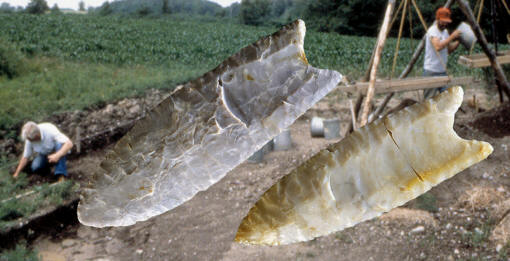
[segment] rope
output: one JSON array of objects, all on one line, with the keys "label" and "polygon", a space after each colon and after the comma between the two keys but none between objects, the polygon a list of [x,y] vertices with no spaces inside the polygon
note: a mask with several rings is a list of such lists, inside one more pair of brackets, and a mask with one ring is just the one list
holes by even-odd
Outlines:
[{"label": "rope", "polygon": [[[480,3],[478,12],[477,17],[477,22],[479,25],[480,21],[482,12],[484,4],[484,0],[481,0]],[[469,55],[472,55],[472,53],[474,49],[475,44],[473,43],[471,46],[469,53]]]},{"label": "rope", "polygon": [[401,18],[401,21],[399,29],[398,38],[397,40],[395,53],[393,61],[392,70],[390,76],[390,80],[392,76],[393,77],[396,65],[398,55],[400,46],[400,42],[402,34],[404,24],[405,20],[406,12],[407,10],[408,0],[404,0],[404,6]]},{"label": "rope", "polygon": [[510,10],[508,6],[509,5],[507,5],[505,0],[501,0],[501,1],[503,4],[505,8],[509,15],[510,15]]},{"label": "rope", "polygon": [[[412,50],[416,49],[414,47],[413,27],[412,12],[411,6],[412,5],[408,4],[409,19],[410,37],[411,50]],[[416,69],[415,71],[415,77],[416,75]]]},{"label": "rope", "polygon": [[424,19],[418,6],[415,1],[416,0],[412,0],[412,3],[415,8],[416,11],[423,26],[426,32],[428,29],[428,27]]},{"label": "rope", "polygon": [[475,6],[472,10],[475,11],[479,9],[480,4],[480,0],[477,0]]},{"label": "rope", "polygon": [[398,8],[397,7],[397,11],[395,12],[391,22],[390,23],[389,29],[390,28],[392,28],[394,23],[395,22],[397,18],[400,13],[402,7],[404,3],[404,1],[401,1],[401,2]]}]

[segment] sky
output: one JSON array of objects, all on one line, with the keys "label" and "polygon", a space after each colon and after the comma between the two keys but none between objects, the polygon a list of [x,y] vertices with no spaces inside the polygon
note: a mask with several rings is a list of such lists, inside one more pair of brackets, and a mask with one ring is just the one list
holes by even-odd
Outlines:
[{"label": "sky", "polygon": [[[54,6],[55,2],[59,8],[68,8],[77,10],[79,5],[80,0],[46,0],[50,8]],[[0,4],[5,2],[12,6],[16,7],[19,6],[26,7],[30,0],[0,0]],[[103,5],[101,4],[107,0],[82,0],[85,4],[85,8],[92,7],[97,7]],[[228,6],[234,2],[240,2],[240,0],[208,0],[217,3],[224,7]],[[108,1],[112,3],[112,0]]]}]

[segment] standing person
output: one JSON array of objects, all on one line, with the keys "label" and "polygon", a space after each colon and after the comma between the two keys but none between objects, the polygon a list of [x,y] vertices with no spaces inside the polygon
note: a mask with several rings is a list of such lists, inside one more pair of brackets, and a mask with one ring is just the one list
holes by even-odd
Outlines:
[{"label": "standing person", "polygon": [[[460,31],[456,30],[450,35],[446,27],[452,22],[450,9],[443,7],[439,7],[436,12],[436,22],[427,30],[426,37],[424,67],[423,76],[429,77],[434,76],[447,76],[446,68],[448,55],[458,47],[459,43],[458,39],[460,36]],[[424,99],[430,98],[440,92],[446,90],[446,86],[437,88],[424,90]]]},{"label": "standing person", "polygon": [[33,172],[37,172],[49,166],[48,163],[56,163],[55,171],[54,174],[59,177],[60,182],[67,175],[66,156],[73,146],[73,142],[54,125],[50,123],[43,123],[39,124],[29,121],[22,127],[21,136],[23,141],[25,141],[24,151],[17,168],[13,175],[15,179],[23,169],[24,169],[28,162],[31,155],[35,152],[37,155],[31,165],[31,169]]}]

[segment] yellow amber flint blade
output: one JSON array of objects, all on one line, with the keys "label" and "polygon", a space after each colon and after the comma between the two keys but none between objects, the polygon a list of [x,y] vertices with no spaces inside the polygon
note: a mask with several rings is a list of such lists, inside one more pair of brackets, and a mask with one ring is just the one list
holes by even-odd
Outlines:
[{"label": "yellow amber flint blade", "polygon": [[378,216],[419,196],[446,179],[488,157],[493,151],[492,146],[486,142],[460,139],[453,129],[454,116],[462,101],[463,91],[461,87],[452,87],[447,91],[420,104],[416,104],[389,116],[374,122],[356,131],[341,141],[320,152],[287,175],[267,191],[249,212],[240,224],[235,240],[242,243],[253,244],[279,245],[305,241],[353,226],[358,223]]}]

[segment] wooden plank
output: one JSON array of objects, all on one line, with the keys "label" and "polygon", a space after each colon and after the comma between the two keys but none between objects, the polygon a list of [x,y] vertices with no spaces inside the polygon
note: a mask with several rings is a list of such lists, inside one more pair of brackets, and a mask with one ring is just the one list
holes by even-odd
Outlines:
[{"label": "wooden plank", "polygon": [[[479,53],[481,54],[476,54],[468,56],[460,56],[458,60],[458,63],[462,65],[466,66],[470,68],[474,68],[487,67],[491,66],[490,60],[488,58],[484,53]],[[496,60],[501,64],[509,64],[510,62],[510,51],[506,51],[504,52],[500,52],[504,55],[500,55],[496,56]]]},{"label": "wooden plank", "polygon": [[[382,93],[397,92],[419,90],[424,89],[435,88],[447,85],[449,86],[458,85],[464,85],[469,84],[474,82],[474,78],[469,76],[467,77],[460,77],[450,78],[446,76],[439,77],[426,77],[412,78],[393,80],[380,80],[376,81],[375,93]],[[348,85],[346,86],[342,85],[338,87],[343,91],[354,93],[360,91],[364,94],[367,92],[368,87],[368,83],[364,82],[360,82],[353,85]]]}]

